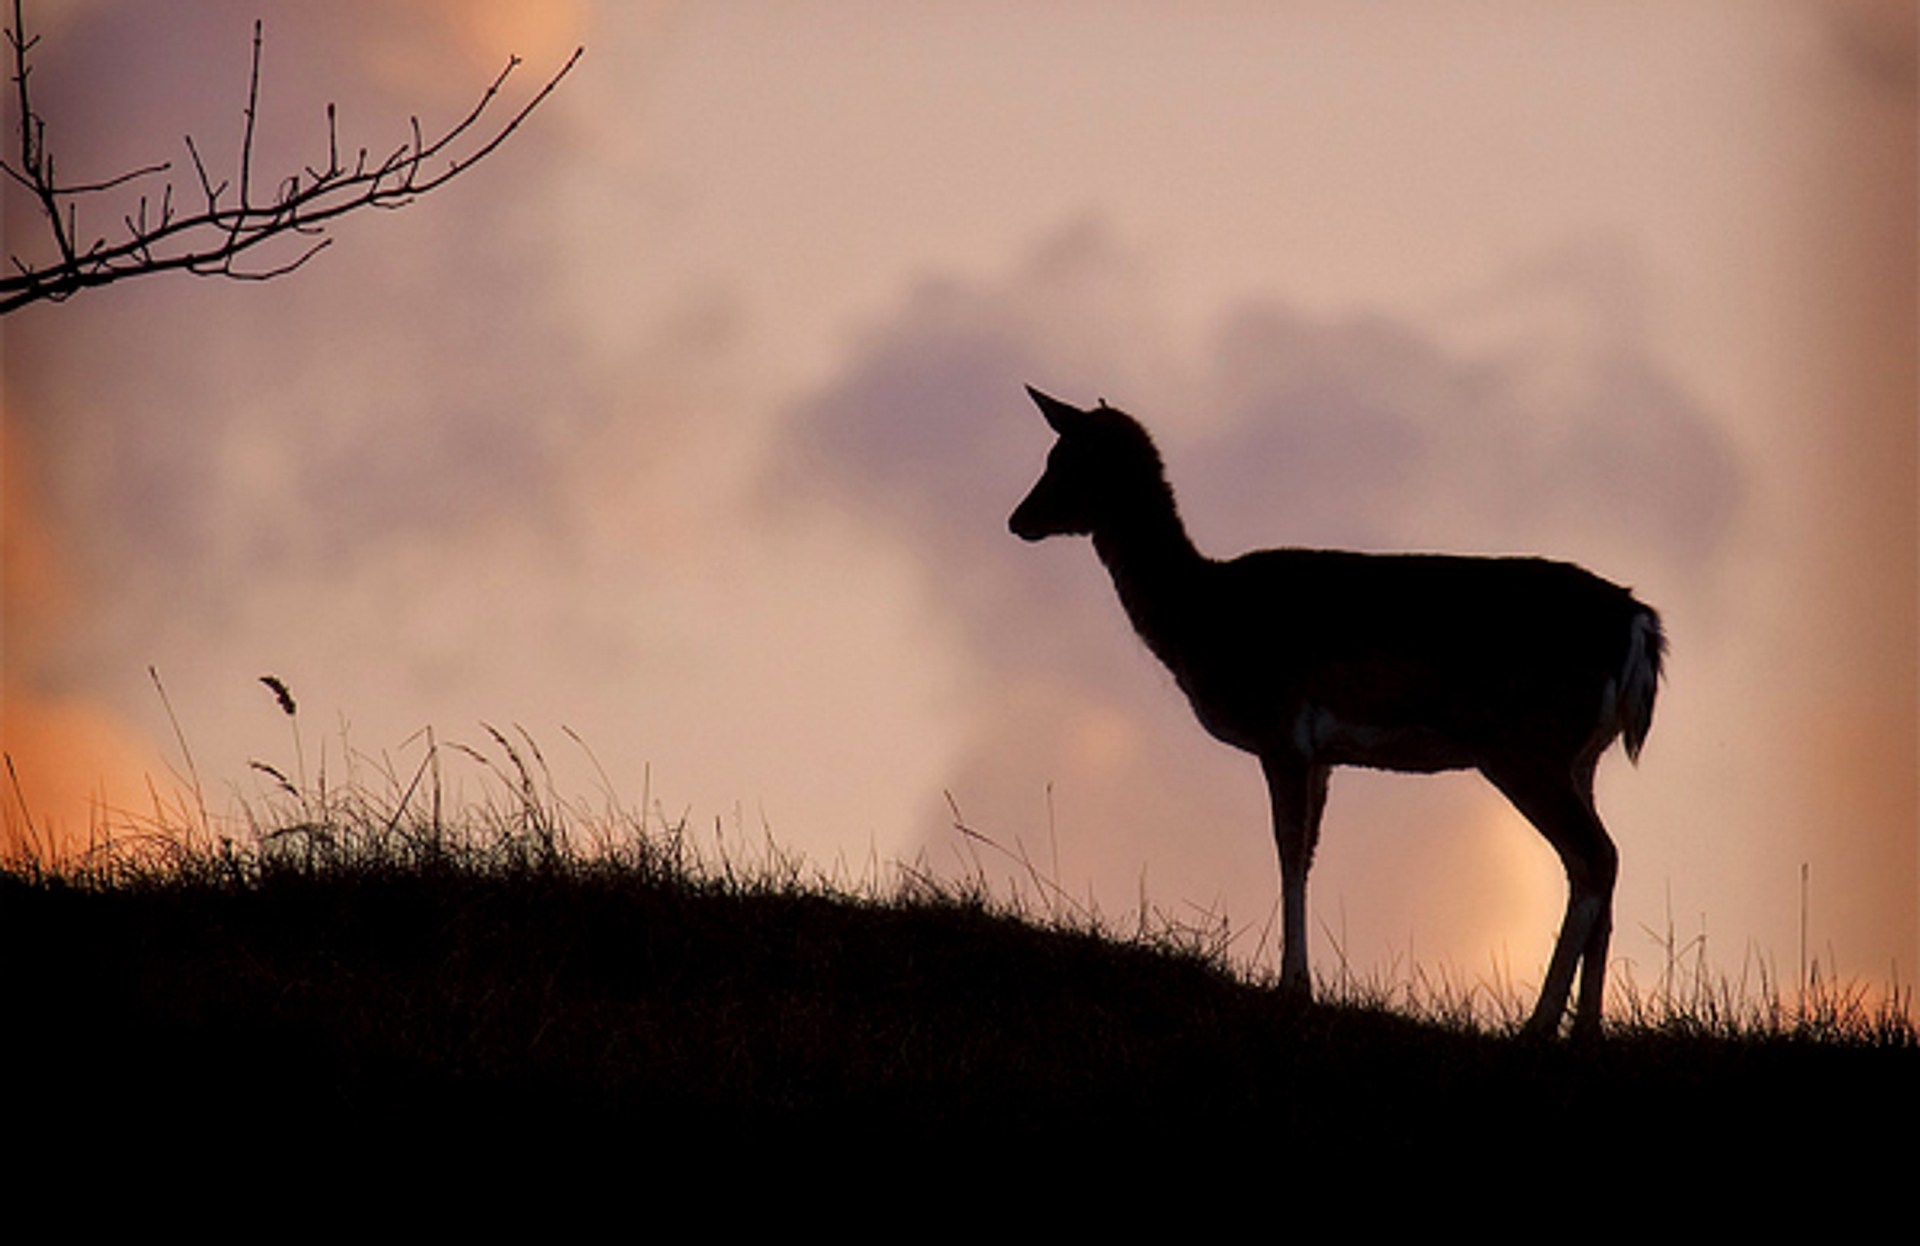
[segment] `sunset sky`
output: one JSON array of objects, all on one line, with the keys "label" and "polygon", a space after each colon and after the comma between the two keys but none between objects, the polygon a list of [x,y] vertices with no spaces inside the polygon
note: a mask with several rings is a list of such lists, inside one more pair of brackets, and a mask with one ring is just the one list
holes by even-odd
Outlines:
[{"label": "sunset sky", "polygon": [[[1673,649],[1645,756],[1602,762],[1599,806],[1623,853],[1613,955],[1644,985],[1660,973],[1668,928],[1729,975],[1797,973],[1805,867],[1808,952],[1845,975],[1911,984],[1920,961],[1916,851],[1916,105],[1914,5],[1743,0],[1430,3],[698,3],[42,0],[32,88],[62,174],[84,181],[170,158],[178,196],[195,188],[182,135],[232,167],[256,15],[266,32],[257,167],[276,178],[324,157],[329,99],[345,144],[383,151],[455,120],[514,52],[513,108],[584,44],[574,76],[487,162],[403,210],[352,215],[307,268],[264,285],[156,276],[12,314],[4,323],[4,738],[34,822],[81,842],[101,809],[143,812],[186,771],[154,668],[217,816],[260,798],[251,758],[290,767],[295,740],[258,676],[292,686],[308,768],[344,777],[346,748],[410,771],[421,731],[484,748],[486,723],[525,728],[567,794],[600,801],[586,741],[625,805],[649,796],[705,834],[772,839],[824,866],[914,859],[949,877],[972,867],[951,812],[1109,914],[1226,915],[1253,958],[1279,881],[1257,764],[1209,739],[1129,628],[1085,541],[1022,545],[1004,527],[1051,441],[1021,386],[1129,409],[1155,433],[1194,537],[1211,554],[1279,544],[1542,554],[1578,561],[1660,608]],[[1336,773],[1312,888],[1315,965],[1539,979],[1564,897],[1552,851],[1482,780]],[[7,187],[5,250],[45,258],[34,205]],[[81,223],[104,234],[133,203],[101,198]]]}]

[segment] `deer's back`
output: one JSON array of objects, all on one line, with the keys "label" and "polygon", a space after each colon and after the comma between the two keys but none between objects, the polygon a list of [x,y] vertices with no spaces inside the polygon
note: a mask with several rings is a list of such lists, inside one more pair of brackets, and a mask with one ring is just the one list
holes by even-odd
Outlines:
[{"label": "deer's back", "polygon": [[1435,555],[1371,555],[1338,551],[1279,549],[1206,564],[1155,643],[1208,729],[1224,740],[1259,752],[1287,740],[1332,762],[1418,770],[1471,766],[1507,742],[1563,736],[1573,748],[1593,734],[1609,682],[1618,678],[1627,655],[1634,617],[1645,610],[1628,591],[1571,564],[1535,558],[1481,558]]}]

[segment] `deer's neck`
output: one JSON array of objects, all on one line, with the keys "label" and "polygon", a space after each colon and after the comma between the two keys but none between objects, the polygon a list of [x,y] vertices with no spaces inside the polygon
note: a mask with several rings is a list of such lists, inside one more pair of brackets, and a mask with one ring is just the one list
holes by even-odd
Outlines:
[{"label": "deer's neck", "polygon": [[1183,620],[1193,607],[1208,560],[1193,545],[1168,493],[1153,505],[1130,513],[1123,519],[1103,526],[1092,535],[1095,550],[1111,576],[1125,610],[1138,633],[1158,656],[1170,663],[1184,633]]}]

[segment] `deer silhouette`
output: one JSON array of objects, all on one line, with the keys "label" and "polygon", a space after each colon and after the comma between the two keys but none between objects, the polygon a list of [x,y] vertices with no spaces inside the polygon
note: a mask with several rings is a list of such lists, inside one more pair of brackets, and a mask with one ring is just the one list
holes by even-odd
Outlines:
[{"label": "deer silhouette", "polygon": [[1187,534],[1155,446],[1139,422],[1104,403],[1086,411],[1027,387],[1057,437],[1041,478],[1010,516],[1010,531],[1029,542],[1055,535],[1089,535],[1139,636],[1170,671],[1208,733],[1259,758],[1269,791],[1282,877],[1282,989],[1309,1000],[1305,886],[1334,765],[1413,772],[1478,769],[1554,847],[1568,875],[1569,901],[1540,995],[1523,1032],[1557,1034],[1579,969],[1574,1035],[1598,1034],[1619,854],[1595,810],[1592,788],[1597,760],[1618,736],[1636,762],[1649,730],[1666,644],[1658,615],[1627,590],[1568,563],[1546,560],[1281,548],[1219,561],[1200,554]]}]

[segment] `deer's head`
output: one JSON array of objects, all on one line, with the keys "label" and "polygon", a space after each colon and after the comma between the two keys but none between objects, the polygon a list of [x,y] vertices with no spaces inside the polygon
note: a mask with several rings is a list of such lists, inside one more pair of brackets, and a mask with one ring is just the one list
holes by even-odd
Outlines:
[{"label": "deer's head", "polygon": [[1080,409],[1028,386],[1028,392],[1057,436],[1042,476],[1010,516],[1009,527],[1014,534],[1031,542],[1055,535],[1089,535],[1138,510],[1144,498],[1165,496],[1166,489],[1160,459],[1144,429],[1130,417],[1102,403],[1094,410]]}]

